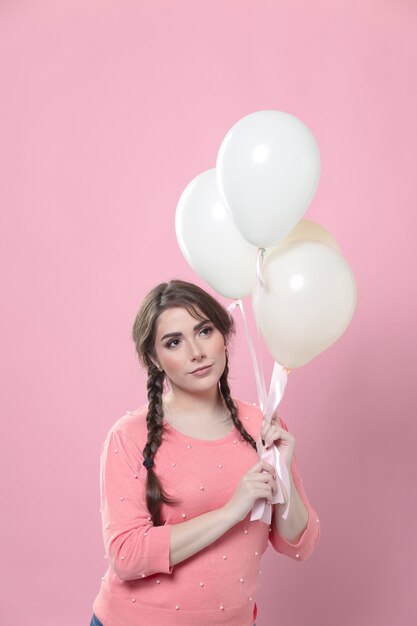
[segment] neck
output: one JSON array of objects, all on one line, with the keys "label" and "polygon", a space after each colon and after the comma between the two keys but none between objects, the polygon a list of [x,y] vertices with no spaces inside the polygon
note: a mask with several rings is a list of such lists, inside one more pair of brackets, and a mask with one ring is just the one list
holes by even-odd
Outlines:
[{"label": "neck", "polygon": [[164,396],[164,401],[168,407],[178,414],[184,415],[195,415],[197,413],[201,416],[211,416],[215,413],[224,412],[225,405],[223,397],[217,385],[205,391],[193,393],[171,385],[171,391]]}]

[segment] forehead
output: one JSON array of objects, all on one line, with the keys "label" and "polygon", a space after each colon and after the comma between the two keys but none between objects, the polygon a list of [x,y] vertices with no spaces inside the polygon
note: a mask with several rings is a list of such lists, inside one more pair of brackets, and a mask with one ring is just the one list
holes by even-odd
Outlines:
[{"label": "forehead", "polygon": [[199,322],[206,317],[198,307],[195,307],[197,312],[201,317],[197,318],[190,314],[186,308],[182,307],[173,307],[168,309],[167,309],[160,314],[157,322],[156,333],[157,338],[167,332],[178,332],[192,328]]}]

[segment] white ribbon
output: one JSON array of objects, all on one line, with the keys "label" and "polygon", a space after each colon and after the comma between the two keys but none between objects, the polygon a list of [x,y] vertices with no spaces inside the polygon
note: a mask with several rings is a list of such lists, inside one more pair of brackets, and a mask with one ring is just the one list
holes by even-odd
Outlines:
[{"label": "white ribbon", "polygon": [[[271,378],[269,391],[267,394],[261,358],[259,367],[254,347],[250,335],[244,311],[242,299],[238,299],[231,303],[227,308],[232,311],[237,305],[241,311],[246,336],[251,356],[256,382],[259,405],[264,415],[265,423],[269,425],[273,415],[283,396],[287,381],[287,374],[285,368],[275,361]],[[270,525],[272,517],[272,504],[285,503],[285,498],[281,484],[281,480],[285,487],[288,499],[286,509],[282,516],[283,520],[287,518],[290,502],[290,477],[286,464],[282,459],[278,448],[273,444],[266,449],[262,442],[260,433],[256,445],[259,456],[276,468],[276,492],[271,503],[267,502],[265,498],[258,499],[253,505],[250,521],[261,520]],[[265,249],[259,247],[257,259],[257,279],[252,294],[252,308],[256,322],[257,336],[259,346],[260,332],[257,315],[259,301],[264,285],[261,271]]]}]

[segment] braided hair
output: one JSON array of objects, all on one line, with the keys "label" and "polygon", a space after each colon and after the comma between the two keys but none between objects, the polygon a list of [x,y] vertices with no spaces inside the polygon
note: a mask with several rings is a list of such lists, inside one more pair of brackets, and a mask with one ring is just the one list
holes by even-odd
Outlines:
[{"label": "braided hair", "polygon": [[[218,301],[198,286],[181,280],[172,280],[167,283],[160,283],[146,295],[135,318],[132,333],[139,361],[147,370],[148,374],[147,382],[148,412],[146,417],[148,433],[147,442],[143,450],[144,463],[147,468],[146,495],[147,506],[155,527],[164,523],[161,519],[161,504],[175,505],[179,502],[167,495],[153,467],[153,460],[162,441],[163,425],[163,407],[162,402],[165,378],[165,372],[158,369],[153,360],[157,320],[160,314],[168,308],[182,306],[197,319],[201,319],[201,311],[222,334],[227,344],[235,331],[234,320],[228,312]],[[244,439],[256,449],[256,442],[246,430],[238,417],[237,408],[231,396],[228,381],[228,357],[226,351],[226,365],[219,382],[219,388],[233,423]]]}]

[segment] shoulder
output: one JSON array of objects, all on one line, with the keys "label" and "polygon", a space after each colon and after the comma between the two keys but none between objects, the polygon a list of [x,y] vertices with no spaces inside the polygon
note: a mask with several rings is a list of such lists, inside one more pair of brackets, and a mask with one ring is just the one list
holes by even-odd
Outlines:
[{"label": "shoulder", "polygon": [[245,414],[253,416],[260,415],[262,416],[262,412],[259,406],[255,403],[243,400],[243,399],[234,397],[233,399],[239,411],[242,413],[244,418]]},{"label": "shoulder", "polygon": [[118,418],[110,428],[107,434],[107,439],[117,436],[121,436],[130,440],[138,446],[143,448],[147,439],[147,421],[148,403],[147,403],[134,410],[130,411],[126,411],[123,415]]},{"label": "shoulder", "polygon": [[234,401],[238,409],[238,416],[246,431],[248,432],[256,439],[259,435],[263,414],[260,408],[256,403],[252,403],[238,398],[234,398]]},{"label": "shoulder", "polygon": [[[250,419],[254,425],[258,428],[258,433],[264,416],[262,411],[259,406],[255,403],[251,403],[237,398],[233,398],[238,408],[238,415],[240,419],[245,426],[245,428]],[[279,424],[286,430],[288,431],[287,425],[281,416],[278,415]]]}]

